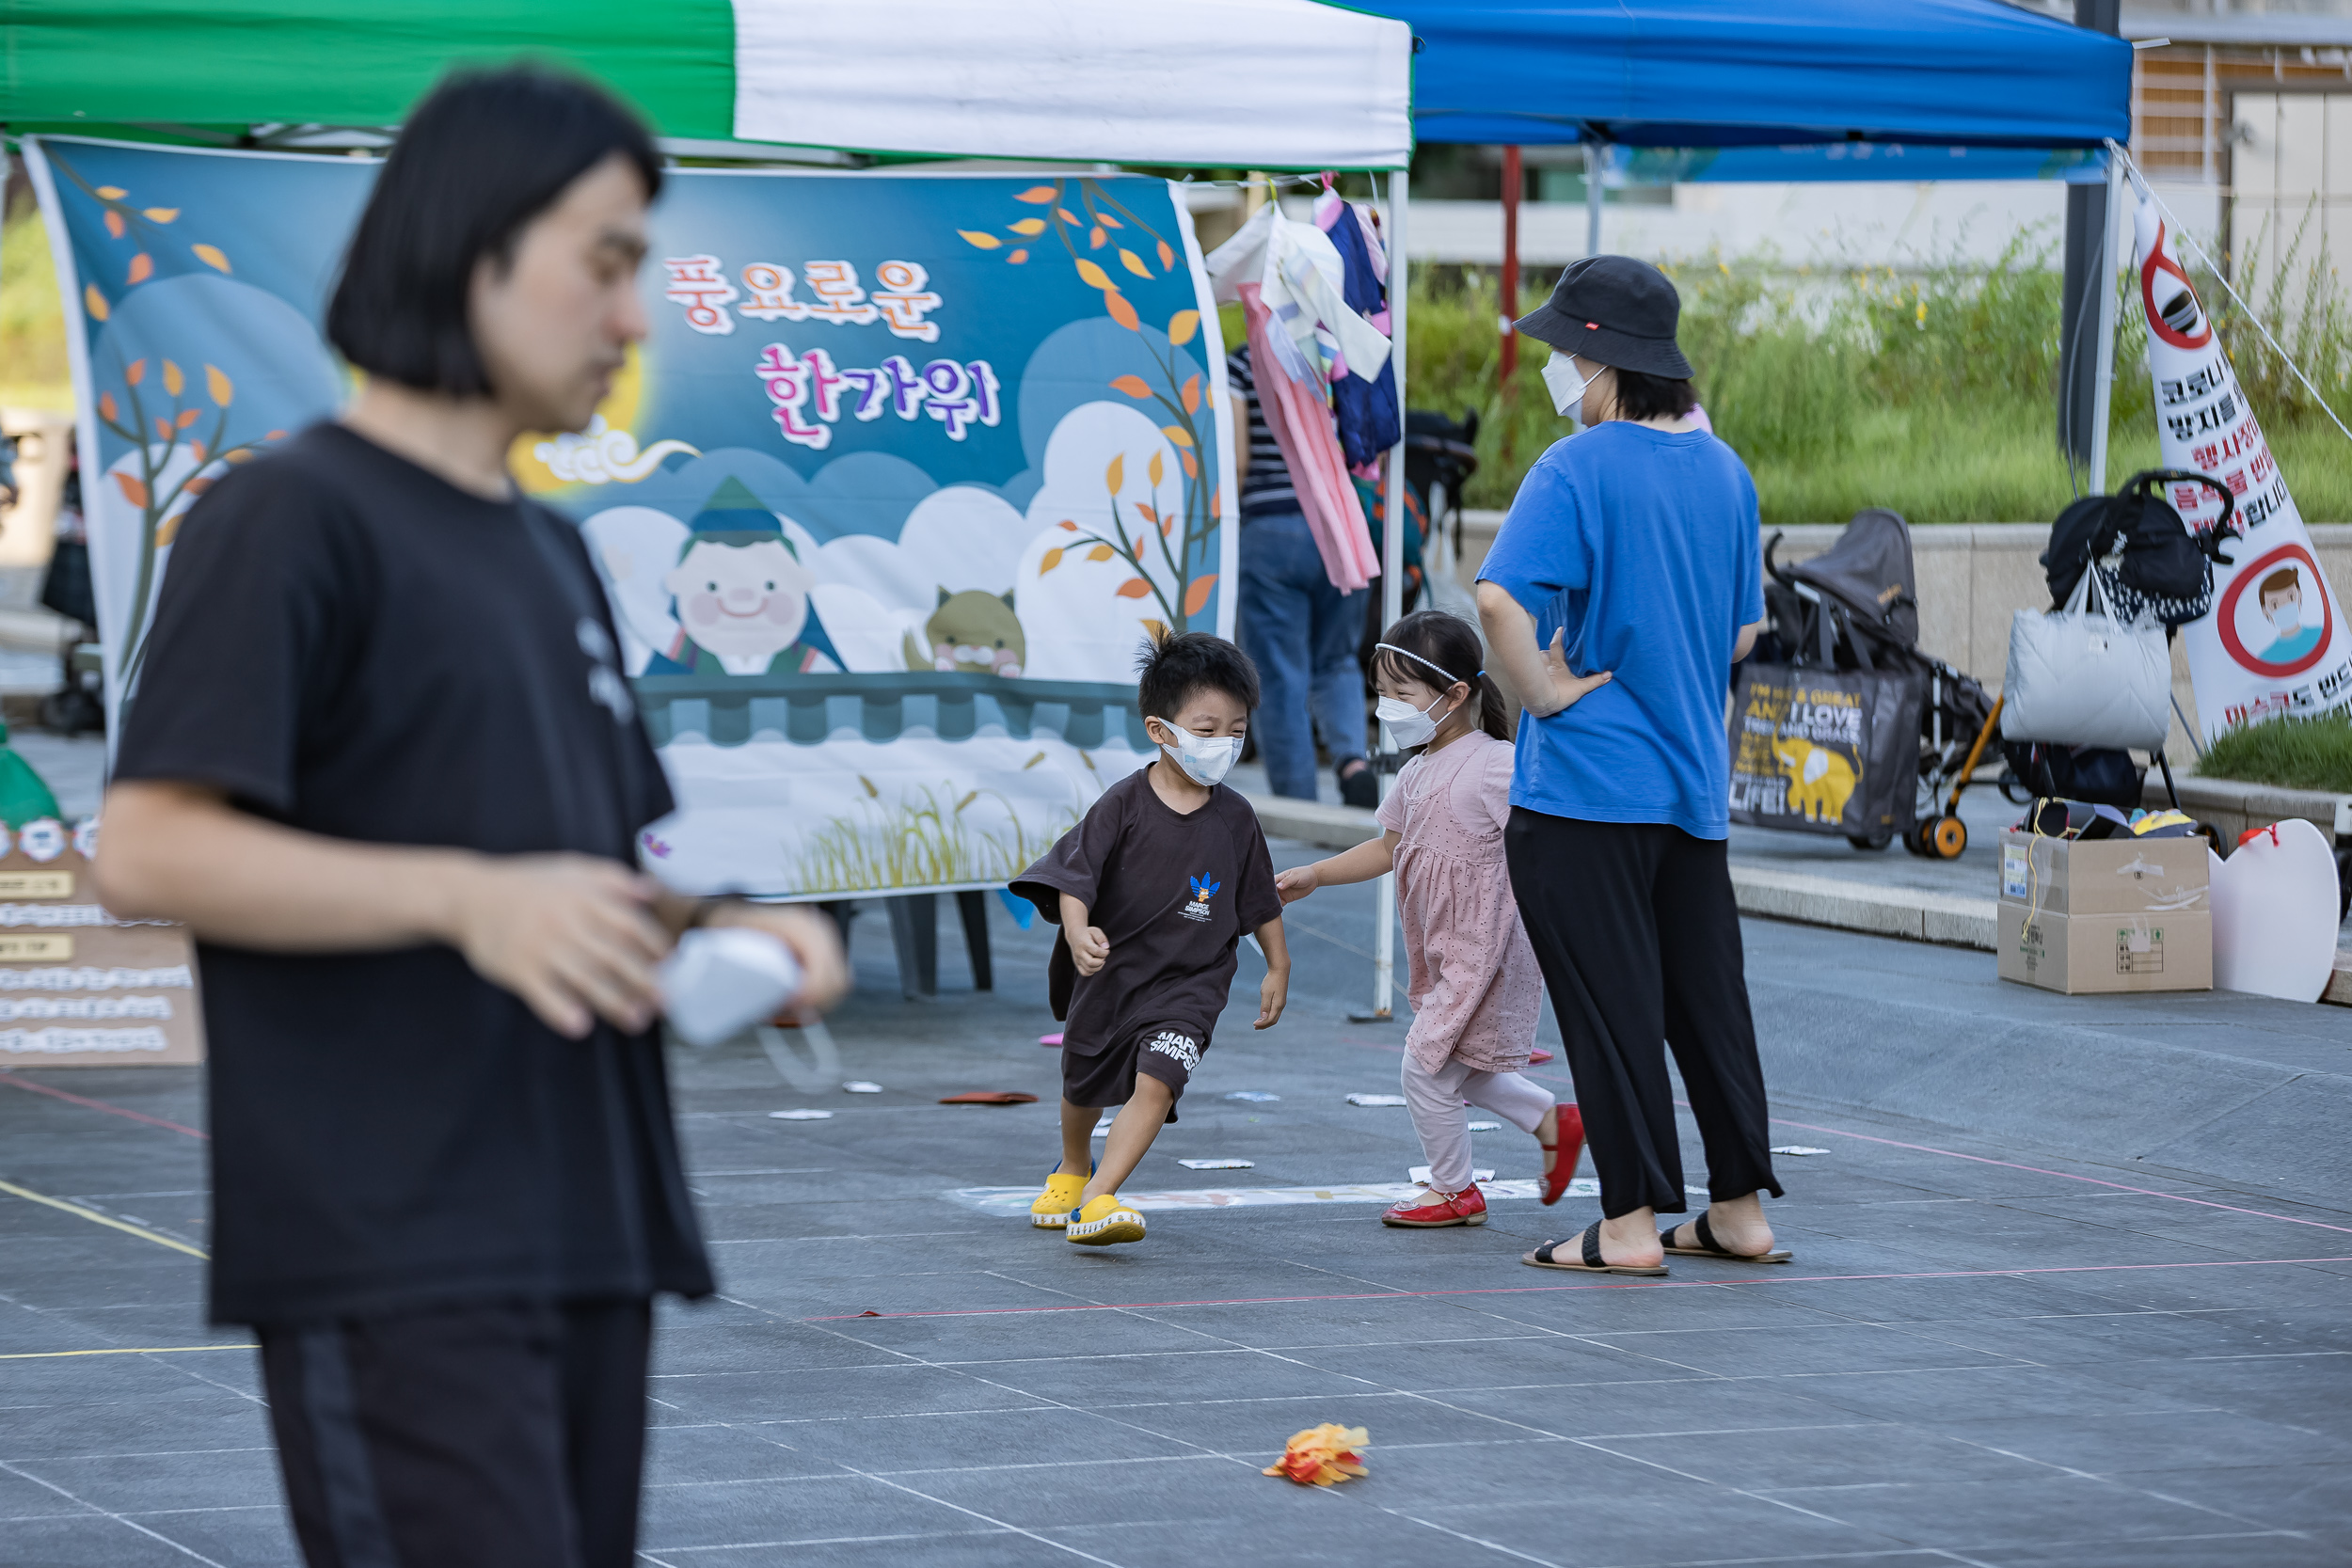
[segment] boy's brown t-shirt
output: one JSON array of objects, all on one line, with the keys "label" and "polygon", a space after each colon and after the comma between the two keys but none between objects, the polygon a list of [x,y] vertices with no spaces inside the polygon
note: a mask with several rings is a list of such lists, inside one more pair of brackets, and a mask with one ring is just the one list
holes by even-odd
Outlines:
[{"label": "boy's brown t-shirt", "polygon": [[1104,968],[1091,976],[1078,975],[1066,939],[1057,942],[1049,972],[1055,1016],[1065,1022],[1064,1049],[1082,1054],[1099,1053],[1143,1025],[1184,1026],[1206,1042],[1224,1006],[1237,965],[1237,939],[1281,914],[1267,845],[1253,810],[1238,793],[1220,784],[1206,804],[1189,815],[1175,812],[1152,790],[1148,768],[1137,769],[1107,789],[1080,822],[1009,886],[1059,927],[1058,895],[1066,893],[1088,904],[1090,924],[1104,931],[1110,947]]}]

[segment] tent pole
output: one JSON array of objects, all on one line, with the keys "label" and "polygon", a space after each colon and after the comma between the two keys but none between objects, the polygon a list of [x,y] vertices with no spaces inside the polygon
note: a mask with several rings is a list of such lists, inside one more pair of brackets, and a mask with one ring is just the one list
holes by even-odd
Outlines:
[{"label": "tent pole", "polygon": [[1502,248],[1499,288],[1501,348],[1500,356],[1500,383],[1502,398],[1509,401],[1517,370],[1517,336],[1512,325],[1518,313],[1519,269],[1518,222],[1523,173],[1521,148],[1516,144],[1503,147],[1502,183]]},{"label": "tent pole", "polygon": [[1586,257],[1601,254],[1603,198],[1603,171],[1606,160],[1606,144],[1588,139],[1583,144],[1587,210]]},{"label": "tent pole", "polygon": [[[1391,356],[1399,405],[1400,438],[1390,453],[1385,498],[1380,592],[1383,627],[1393,624],[1403,613],[1404,562],[1406,480],[1406,444],[1402,436],[1403,413],[1406,404],[1406,314],[1408,307],[1406,232],[1409,179],[1406,170],[1398,169],[1389,174],[1389,296],[1392,347]],[[1375,968],[1373,1019],[1387,1020],[1393,1016],[1396,887],[1393,872],[1379,878],[1375,898]],[[1378,773],[1380,794],[1384,799],[1394,786],[1394,776],[1384,768]],[[1382,747],[1385,737],[1375,737],[1375,748]]]},{"label": "tent pole", "polygon": [[2089,481],[2090,494],[2106,494],[2114,368],[2117,293],[2114,253],[2116,238],[2122,228],[2121,217],[2123,169],[2122,158],[2110,151],[2107,157],[2104,230],[2101,250],[2090,283],[2098,289],[2096,317],[2097,330]]}]

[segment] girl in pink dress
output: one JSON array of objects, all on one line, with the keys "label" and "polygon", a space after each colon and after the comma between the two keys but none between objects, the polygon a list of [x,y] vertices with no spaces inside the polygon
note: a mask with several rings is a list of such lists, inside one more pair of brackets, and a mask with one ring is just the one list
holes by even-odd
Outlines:
[{"label": "girl in pink dress", "polygon": [[1537,1136],[1546,1155],[1543,1202],[1552,1204],[1566,1187],[1582,1147],[1579,1112],[1524,1077],[1544,997],[1542,978],[1513,897],[1503,849],[1513,762],[1508,721],[1499,694],[1484,674],[1479,636],[1467,621],[1438,611],[1419,611],[1397,622],[1383,637],[1374,664],[1380,716],[1402,750],[1422,749],[1402,770],[1378,812],[1383,837],[1277,878],[1277,891],[1287,904],[1324,887],[1364,881],[1394,870],[1408,963],[1407,994],[1415,1015],[1406,1037],[1402,1086],[1431,1170],[1427,1184],[1383,1213],[1383,1224],[1416,1228],[1484,1224],[1486,1205],[1474,1179],[1465,1100]]}]

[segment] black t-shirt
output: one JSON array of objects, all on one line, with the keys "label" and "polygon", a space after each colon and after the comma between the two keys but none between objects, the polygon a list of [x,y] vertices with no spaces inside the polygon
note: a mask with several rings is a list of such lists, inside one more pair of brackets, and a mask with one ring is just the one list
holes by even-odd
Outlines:
[{"label": "black t-shirt", "polygon": [[[324,423],[222,481],[184,518],[119,746],[115,778],[210,784],[260,816],[337,839],[507,853],[572,850],[633,864],[637,832],[673,801],[617,669],[611,619],[577,531],[536,502],[488,502],[336,425]],[[199,946],[209,1045],[214,1189],[212,1311],[215,1321],[273,1323],[385,1312],[433,1301],[707,1293],[710,1274],[684,1183],[659,1038],[599,1026],[585,1041],[562,1038],[445,944],[382,953],[288,955],[205,943]]]},{"label": "black t-shirt", "polygon": [[1183,1025],[1206,1042],[1228,1000],[1239,937],[1279,917],[1281,911],[1266,841],[1251,808],[1238,793],[1219,785],[1208,803],[1189,815],[1175,812],[1153,791],[1146,767],[1106,789],[1081,821],[1010,886],[1058,926],[1058,895],[1067,893],[1089,905],[1090,924],[1104,931],[1110,947],[1104,966],[1092,976],[1077,975],[1066,940],[1057,943],[1049,972],[1057,1018],[1065,1018],[1064,1048],[1082,1054],[1099,1053],[1144,1025]]}]

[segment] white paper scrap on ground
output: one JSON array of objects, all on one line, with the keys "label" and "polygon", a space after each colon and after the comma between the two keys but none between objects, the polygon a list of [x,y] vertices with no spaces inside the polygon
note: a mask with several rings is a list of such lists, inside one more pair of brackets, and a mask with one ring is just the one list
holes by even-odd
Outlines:
[{"label": "white paper scrap on ground", "polygon": [[1106,1114],[1099,1119],[1090,1135],[1096,1137],[1100,1137],[1105,1135],[1111,1128],[1115,1119],[1114,1115]]},{"label": "white paper scrap on ground", "polygon": [[1381,1107],[1407,1105],[1407,1100],[1403,1095],[1352,1093],[1346,1096],[1347,1102],[1354,1105]]},{"label": "white paper scrap on ground", "polygon": [[773,1119],[799,1120],[830,1119],[835,1115],[833,1111],[819,1109],[789,1109],[771,1112],[769,1116]]},{"label": "white paper scrap on ground", "polygon": [[1183,1167],[1199,1170],[1242,1169],[1254,1168],[1254,1162],[1241,1159],[1222,1159],[1188,1158],[1178,1161]]},{"label": "white paper scrap on ground", "polygon": [[1791,1145],[1772,1148],[1770,1152],[1778,1155],[1802,1156],[1827,1155],[1832,1151],[1826,1148]]},{"label": "white paper scrap on ground", "polygon": [[[2352,705],[2352,635],[2340,602],[2312,552],[2311,536],[2217,332],[2191,285],[2153,198],[2141,196],[2135,215],[2135,251],[2163,467],[2207,473],[2234,496],[2233,523],[2245,535],[2225,547],[2232,562],[2213,567],[2213,610],[2181,629],[2200,721],[2208,740],[2235,724],[2293,714],[2305,715]],[[2170,484],[2164,492],[2191,531],[2207,531],[2219,517],[2221,500],[2201,484]]]},{"label": "white paper scrap on ground", "polygon": [[1467,1129],[1472,1132],[1498,1132],[1502,1130],[1503,1123],[1489,1121],[1471,1121],[1467,1124]]},{"label": "white paper scrap on ground", "polygon": [[1223,1098],[1229,1101],[1261,1103],[1278,1101],[1280,1097],[1270,1092],[1252,1090],[1228,1092]]},{"label": "white paper scrap on ground", "polygon": [[[1424,1164],[1408,1167],[1408,1180],[1418,1185],[1431,1185],[1432,1167]],[[1490,1168],[1473,1168],[1472,1181],[1483,1184],[1492,1182],[1496,1173]]]},{"label": "white paper scrap on ground", "polygon": [[871,1094],[882,1092],[882,1086],[877,1083],[866,1081],[850,1081],[843,1084],[842,1087],[845,1092],[863,1094]]},{"label": "white paper scrap on ground", "polygon": [[[1122,1201],[1138,1211],[1209,1210],[1336,1203],[1390,1205],[1422,1192],[1418,1185],[1407,1183],[1367,1183],[1325,1187],[1229,1188],[1153,1193],[1121,1193]],[[948,1190],[941,1196],[961,1206],[997,1216],[1026,1216],[1039,1190],[1034,1185],[1022,1187],[980,1187]],[[1540,1196],[1541,1183],[1535,1180],[1506,1180],[1481,1184],[1486,1200],[1531,1199]],[[1569,1182],[1567,1196],[1598,1197],[1598,1184],[1596,1179],[1578,1178]],[[1704,1190],[1686,1187],[1686,1191],[1704,1196]]]}]

